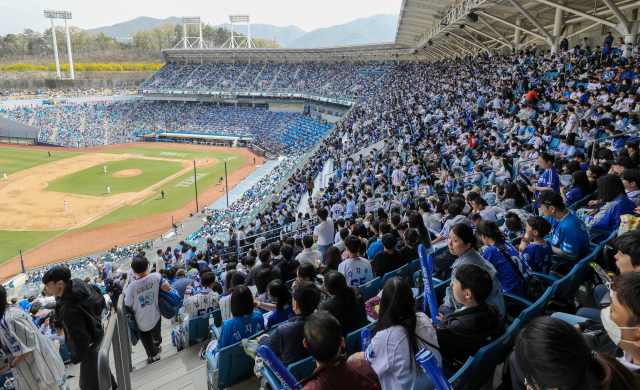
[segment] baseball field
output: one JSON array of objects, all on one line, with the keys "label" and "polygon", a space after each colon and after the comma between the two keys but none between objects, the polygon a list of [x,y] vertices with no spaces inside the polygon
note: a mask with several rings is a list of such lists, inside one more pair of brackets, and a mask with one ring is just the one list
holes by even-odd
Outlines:
[{"label": "baseball field", "polygon": [[195,190],[196,184],[200,209],[224,195],[224,186],[218,183],[224,172],[226,162],[230,189],[256,169],[253,152],[247,149],[192,145],[149,143],[137,143],[82,149],[75,149],[32,147],[0,147],[0,173],[7,173],[7,181],[0,177],[0,262],[3,272],[16,261],[20,250],[27,254],[29,268],[108,249],[116,245],[125,245],[158,237],[170,228],[172,219],[179,222],[195,210]]}]

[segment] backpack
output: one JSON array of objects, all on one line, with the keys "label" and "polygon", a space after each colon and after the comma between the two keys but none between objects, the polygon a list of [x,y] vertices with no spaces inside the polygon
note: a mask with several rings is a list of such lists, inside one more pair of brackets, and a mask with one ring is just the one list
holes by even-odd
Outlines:
[{"label": "backpack", "polygon": [[175,317],[176,313],[176,307],[181,307],[181,299],[179,293],[172,286],[170,291],[168,292],[163,291],[160,287],[158,287],[159,293],[158,305],[160,312],[161,316],[167,319],[171,319]]}]

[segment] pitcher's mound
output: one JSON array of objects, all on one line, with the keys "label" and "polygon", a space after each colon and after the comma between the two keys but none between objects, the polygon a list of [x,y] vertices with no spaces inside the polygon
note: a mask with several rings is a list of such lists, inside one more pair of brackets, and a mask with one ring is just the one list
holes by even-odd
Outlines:
[{"label": "pitcher's mound", "polygon": [[126,170],[122,170],[115,173],[112,176],[116,178],[122,178],[136,176],[142,173],[142,170],[138,169],[128,169]]}]

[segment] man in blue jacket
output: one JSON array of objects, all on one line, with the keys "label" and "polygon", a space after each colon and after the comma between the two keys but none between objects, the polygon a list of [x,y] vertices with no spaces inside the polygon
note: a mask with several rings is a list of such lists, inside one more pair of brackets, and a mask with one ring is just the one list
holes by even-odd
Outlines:
[{"label": "man in blue jacket", "polygon": [[267,334],[261,336],[257,339],[260,345],[267,345],[283,363],[285,367],[304,359],[310,356],[308,350],[303,346],[304,334],[304,326],[309,316],[314,313],[318,306],[321,298],[321,294],[319,288],[312,282],[302,282],[297,287],[294,294],[292,303],[295,316],[288,321],[278,326],[272,337]]}]

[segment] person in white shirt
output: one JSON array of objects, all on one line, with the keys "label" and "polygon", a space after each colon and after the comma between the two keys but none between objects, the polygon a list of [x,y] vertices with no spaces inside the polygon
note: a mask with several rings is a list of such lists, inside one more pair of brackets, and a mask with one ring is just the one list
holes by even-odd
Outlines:
[{"label": "person in white shirt", "polygon": [[165,268],[165,262],[163,256],[163,251],[162,249],[158,249],[157,252],[157,256],[154,260],[156,271],[156,272],[160,272],[160,270],[164,270]]},{"label": "person in white shirt", "polygon": [[326,265],[326,254],[328,249],[332,246],[334,237],[334,223],[332,218],[328,218],[328,211],[324,208],[319,208],[316,214],[320,221],[320,223],[314,229],[313,233],[314,239],[318,244],[317,248],[322,254],[322,263]]},{"label": "person in white shirt", "polygon": [[441,223],[440,219],[431,214],[430,209],[430,204],[425,202],[420,203],[418,211],[422,216],[425,226],[429,229],[436,231],[441,231]]},{"label": "person in white shirt", "polygon": [[367,283],[373,279],[373,274],[370,261],[358,256],[362,243],[358,237],[351,235],[346,237],[344,241],[348,258],[341,262],[338,267],[338,271],[346,277],[348,285],[353,286],[359,286]]},{"label": "person in white shirt", "polygon": [[219,302],[220,298],[218,293],[212,290],[213,286],[216,281],[216,275],[212,272],[206,272],[201,277],[201,287],[197,287],[193,288],[189,286],[185,292],[184,300],[181,312],[187,315],[191,319],[210,313],[219,308]]},{"label": "person in white shirt", "polygon": [[376,333],[366,350],[352,355],[348,360],[366,359],[377,374],[381,384],[382,390],[411,389],[433,389],[433,384],[416,361],[415,355],[425,348],[429,349],[440,364],[441,360],[437,336],[431,320],[425,313],[416,313],[413,309],[414,297],[409,284],[404,280],[396,277],[387,282],[383,288],[380,304],[379,318],[385,318],[385,322],[379,322],[376,328]]},{"label": "person in white shirt", "polygon": [[168,282],[164,279],[160,273],[148,273],[149,263],[147,259],[143,257],[136,257],[132,260],[131,267],[137,279],[130,283],[125,292],[125,305],[132,308],[140,333],[140,339],[145,349],[148,364],[158,361],[160,357],[162,339],[161,332],[161,317],[158,305],[160,289],[166,292],[170,292],[171,288]]},{"label": "person in white shirt", "polygon": [[474,208],[482,218],[483,220],[496,221],[497,219],[495,213],[491,207],[488,207],[487,201],[481,197],[477,197],[471,201],[472,205]]},{"label": "person in white shirt", "polygon": [[320,251],[311,249],[313,245],[314,241],[313,237],[309,235],[305,235],[302,240],[303,245],[304,249],[296,256],[295,260],[299,262],[301,265],[305,263],[309,263],[316,267],[315,260],[322,260],[322,254]]}]

